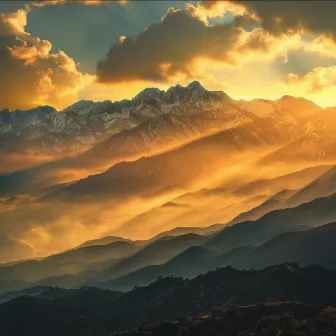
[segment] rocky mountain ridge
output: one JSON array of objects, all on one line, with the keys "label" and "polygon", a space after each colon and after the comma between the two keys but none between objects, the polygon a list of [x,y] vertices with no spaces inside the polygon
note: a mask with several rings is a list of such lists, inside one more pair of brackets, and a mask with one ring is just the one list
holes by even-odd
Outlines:
[{"label": "rocky mountain ridge", "polygon": [[167,122],[189,128],[187,135],[183,131],[181,136],[203,134],[205,129],[199,130],[200,124],[205,124],[200,128],[207,128],[208,133],[235,126],[260,118],[266,118],[272,120],[280,131],[286,134],[287,139],[298,139],[300,135],[311,134],[314,122],[310,121],[308,126],[300,121],[322,109],[308,100],[286,96],[276,101],[256,100],[249,102],[232,100],[227,94],[221,91],[207,91],[200,83],[195,81],[185,87],[178,85],[172,87],[165,91],[155,88],[149,88],[145,89],[130,100],[94,102],[87,100],[79,101],[59,112],[49,106],[38,107],[28,111],[19,110],[10,112],[6,109],[0,112],[0,152],[5,153],[19,152],[55,154],[63,154],[70,151],[76,153],[87,149],[113,135],[149,122],[151,127],[155,129],[155,125]]},{"label": "rocky mountain ridge", "polygon": [[86,100],[79,101],[59,112],[52,107],[48,106],[39,107],[26,111],[19,110],[11,112],[7,109],[0,111],[0,152],[10,152],[22,149],[29,152],[42,151],[49,153],[59,153],[65,150],[65,142],[69,142],[71,150],[76,151],[87,148],[109,136],[139,125],[150,118],[166,114],[183,105],[187,109],[192,107],[206,110],[231,99],[224,92],[210,92],[206,90],[196,81],[185,87],[179,85],[170,88],[167,92],[151,88],[143,90],[131,100],[94,102]]}]

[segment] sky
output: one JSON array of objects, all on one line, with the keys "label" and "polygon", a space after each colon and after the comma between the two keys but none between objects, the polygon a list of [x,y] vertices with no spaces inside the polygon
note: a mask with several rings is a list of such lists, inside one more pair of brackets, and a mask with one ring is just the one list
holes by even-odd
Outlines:
[{"label": "sky", "polygon": [[336,105],[336,24],[334,20],[336,1],[326,1],[151,1],[52,0],[48,1],[0,1],[0,109],[7,108],[11,110],[32,108],[39,105],[51,105],[60,110],[82,99],[98,101],[131,98],[146,87],[157,87],[165,90],[176,84],[184,85],[198,79],[208,90],[222,90],[235,99],[277,99],[284,95],[290,95],[307,98],[324,107]]}]

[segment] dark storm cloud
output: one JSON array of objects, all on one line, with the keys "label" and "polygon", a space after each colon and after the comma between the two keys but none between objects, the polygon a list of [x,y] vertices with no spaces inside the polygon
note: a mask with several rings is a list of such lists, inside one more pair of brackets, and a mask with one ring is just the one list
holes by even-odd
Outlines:
[{"label": "dark storm cloud", "polygon": [[166,15],[162,18],[161,22],[149,25],[145,31],[135,36],[120,38],[111,48],[105,60],[98,63],[97,74],[100,82],[111,82],[128,81],[142,79],[163,81],[178,73],[190,75],[193,70],[193,60],[202,57],[230,63],[235,63],[230,52],[237,49],[240,37],[245,32],[234,23],[210,26],[187,10],[177,10],[169,9]]},{"label": "dark storm cloud", "polygon": [[[274,34],[278,34],[295,32],[302,29],[318,34],[325,34],[330,35],[336,40],[336,26],[335,21],[336,1],[308,1],[304,0],[294,1],[273,1],[267,0],[265,1],[232,1],[232,2],[241,4],[257,14],[261,20],[264,29]],[[212,7],[215,2],[210,1],[203,1],[204,6]]]}]

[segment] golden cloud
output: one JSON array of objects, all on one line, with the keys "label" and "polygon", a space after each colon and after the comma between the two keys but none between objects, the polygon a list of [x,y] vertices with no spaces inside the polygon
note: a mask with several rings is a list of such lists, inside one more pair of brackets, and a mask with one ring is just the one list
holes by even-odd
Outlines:
[{"label": "golden cloud", "polygon": [[213,18],[222,17],[228,13],[232,14],[236,16],[243,16],[248,14],[246,7],[241,5],[238,3],[234,3],[227,1],[202,1],[195,6],[189,3],[186,4],[186,10],[190,12],[194,16],[206,23],[208,23],[208,18]]},{"label": "golden cloud", "polygon": [[13,13],[6,14],[0,13],[0,36],[13,35],[26,35],[25,31],[25,27],[27,24],[27,14],[25,10],[18,10],[17,12]]},{"label": "golden cloud", "polygon": [[2,75],[0,79],[0,85],[7,90],[1,90],[0,95],[0,108],[26,108],[48,104],[61,108],[74,102],[78,99],[77,94],[79,90],[93,81],[95,77],[88,74],[84,74],[77,70],[77,65],[74,60],[62,51],[55,53],[51,53],[52,45],[49,41],[44,40],[34,37],[29,33],[24,30],[27,24],[27,10],[19,10],[15,13],[5,14],[0,14],[0,66]]},{"label": "golden cloud", "polygon": [[87,5],[98,5],[103,3],[105,1],[101,0],[45,0],[43,1],[35,1],[28,5],[28,8],[37,7],[42,8],[40,7],[59,5],[73,2],[74,3],[81,3]]},{"label": "golden cloud", "polygon": [[[45,0],[43,1],[34,1],[26,6],[26,10],[30,10],[33,8],[41,8],[47,6],[52,6],[65,4],[70,3],[78,3],[90,6],[100,5],[104,3],[111,2],[108,0]],[[116,2],[120,5],[124,5],[130,1],[131,0],[117,0]]]},{"label": "golden cloud", "polygon": [[324,67],[326,68],[319,67],[314,69],[310,72],[302,76],[296,74],[290,73],[284,78],[284,82],[289,85],[300,85],[304,87],[307,93],[320,93],[326,89],[333,87],[335,87],[336,83],[336,66]]}]

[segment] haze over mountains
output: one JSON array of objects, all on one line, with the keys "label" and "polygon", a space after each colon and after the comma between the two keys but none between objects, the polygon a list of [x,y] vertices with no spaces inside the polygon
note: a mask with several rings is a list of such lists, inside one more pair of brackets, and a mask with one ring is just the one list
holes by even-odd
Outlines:
[{"label": "haze over mountains", "polygon": [[[280,234],[329,223],[336,220],[336,214],[332,209],[336,191],[333,182],[335,178],[335,112],[333,108],[324,109],[306,99],[285,96],[275,101],[260,100],[246,101],[235,101],[222,92],[207,91],[199,82],[194,82],[185,87],[177,85],[166,91],[150,88],[141,92],[131,100],[97,102],[81,101],[59,112],[47,106],[27,111],[0,111],[1,156],[7,159],[0,177],[0,231],[5,244],[1,244],[1,263],[43,257],[76,247],[79,249],[59,254],[71,256],[66,267],[62,267],[49,276],[77,275],[90,269],[109,267],[103,263],[129,257],[149,244],[169,236],[169,230],[171,235],[200,234],[207,239],[217,231],[225,229],[210,241],[203,242],[205,247],[221,248],[221,253],[246,245],[258,246]],[[131,248],[126,256],[122,249],[114,255],[109,248],[115,244]],[[22,164],[13,169],[11,158],[22,156]],[[117,274],[121,276],[137,270],[133,267]],[[160,260],[161,264],[176,256],[169,255],[168,259]],[[145,265],[142,260],[138,267]]]},{"label": "haze over mountains", "polygon": [[267,1],[207,0],[182,2],[115,0],[30,0],[0,2],[0,239],[0,336],[336,336],[336,95],[336,1]]},{"label": "haze over mountains", "polygon": [[[156,321],[175,318],[182,313],[191,316],[208,313],[215,305],[250,304],[269,299],[310,301],[316,304],[335,304],[333,279],[336,271],[336,188],[335,147],[336,113],[333,108],[324,109],[305,99],[285,96],[277,100],[235,101],[222,92],[209,92],[196,81],[185,87],[176,85],[165,92],[154,88],[145,89],[131,100],[97,102],[81,101],[59,112],[47,106],[27,111],[0,111],[0,142],[2,170],[0,180],[0,330],[12,336],[18,330],[13,323],[14,312],[23,312],[29,305],[39,317],[46,308],[54,312],[56,317],[49,319],[50,325],[57,325],[55,332],[76,334],[84,330],[100,336],[119,327],[131,327],[147,318]],[[48,328],[31,318],[29,322],[36,335],[43,334]],[[80,299],[90,303],[79,307]],[[71,319],[64,317],[64,310]],[[83,322],[79,328],[78,319]]]}]

